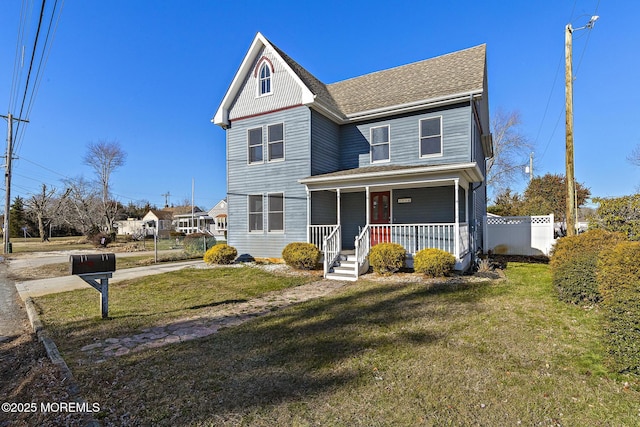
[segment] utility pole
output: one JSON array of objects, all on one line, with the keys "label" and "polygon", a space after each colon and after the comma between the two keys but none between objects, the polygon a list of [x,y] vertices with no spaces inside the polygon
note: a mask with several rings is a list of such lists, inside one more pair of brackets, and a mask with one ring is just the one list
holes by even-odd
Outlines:
[{"label": "utility pole", "polygon": [[592,29],[595,22],[599,17],[595,14],[586,25],[579,28],[573,29],[570,23],[565,26],[565,73],[566,115],[565,119],[566,127],[566,208],[565,216],[567,237],[576,235],[576,216],[577,218],[574,163],[574,146],[573,123],[573,86],[572,63],[572,35],[574,31],[586,28]]},{"label": "utility pole", "polygon": [[10,197],[12,164],[13,128],[13,122],[14,120],[28,123],[28,120],[19,119],[14,118],[10,112],[7,116],[1,115],[0,116],[8,120],[7,147],[5,166],[5,211],[3,229],[3,253],[8,254],[11,252],[10,247],[9,216],[10,206],[11,201]]},{"label": "utility pole", "polygon": [[161,195],[161,196],[165,197],[165,208],[168,208],[169,206],[169,202],[170,192],[168,192]]},{"label": "utility pole", "polygon": [[533,157],[534,153],[532,151],[530,154],[529,165],[526,169],[526,173],[527,171],[529,174],[529,178],[530,182],[532,181],[533,177]]},{"label": "utility pole", "polygon": [[567,24],[565,31],[565,75],[566,115],[565,119],[566,127],[566,175],[565,179],[566,183],[566,210],[565,215],[567,236],[571,236],[575,235],[575,217],[574,156],[573,123],[573,91],[572,60],[572,34],[573,30],[571,24]]}]

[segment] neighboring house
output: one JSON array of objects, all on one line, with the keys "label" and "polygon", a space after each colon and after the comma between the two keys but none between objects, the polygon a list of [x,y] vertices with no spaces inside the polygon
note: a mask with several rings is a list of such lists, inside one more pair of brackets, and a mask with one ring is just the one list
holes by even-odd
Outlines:
[{"label": "neighboring house", "polygon": [[138,236],[142,235],[143,226],[144,222],[140,219],[132,218],[128,218],[125,220],[121,220],[115,221],[115,226],[118,235]]},{"label": "neighboring house", "polygon": [[[281,257],[282,250],[289,242],[304,241],[314,243],[323,251],[326,277],[354,278],[368,267],[367,258],[370,246],[385,241],[397,242],[406,248],[411,264],[413,255],[422,248],[437,247],[455,254],[457,269],[464,270],[470,265],[474,252],[482,247],[482,219],[486,212],[485,161],[493,155],[489,119],[485,45],[479,46],[331,84],[325,85],[258,32],[243,60],[212,121],[226,130],[227,160],[228,243],[244,254],[256,257]],[[354,254],[348,261],[344,253]]]},{"label": "neighboring house", "polygon": [[211,234],[209,230],[210,227],[213,223],[213,219],[208,214],[197,207],[193,207],[189,213],[175,214],[173,217],[175,230],[184,234],[201,233]]},{"label": "neighboring house", "polygon": [[213,223],[209,226],[209,230],[212,235],[218,240],[226,240],[228,216],[227,201],[224,199],[218,202],[215,206],[208,211],[208,215],[213,219]]},{"label": "neighboring house", "polygon": [[173,217],[173,212],[166,210],[159,210],[151,209],[142,219],[144,226],[144,234],[152,236],[157,231],[158,237],[164,238],[169,237],[173,227],[172,223]]}]

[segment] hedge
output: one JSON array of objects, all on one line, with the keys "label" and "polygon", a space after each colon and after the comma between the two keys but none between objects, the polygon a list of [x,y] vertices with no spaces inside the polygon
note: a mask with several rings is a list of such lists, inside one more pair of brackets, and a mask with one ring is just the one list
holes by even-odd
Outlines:
[{"label": "hedge", "polygon": [[596,276],[598,255],[604,249],[615,245],[625,239],[624,234],[597,229],[574,236],[560,238],[556,243],[551,256],[550,264],[554,287],[560,300],[575,304],[591,304],[598,303],[601,299]]},{"label": "hedge", "polygon": [[610,355],[612,368],[618,372],[640,374],[640,242],[621,242],[612,248],[602,251],[598,260],[598,282],[601,295],[605,321],[605,344]]}]

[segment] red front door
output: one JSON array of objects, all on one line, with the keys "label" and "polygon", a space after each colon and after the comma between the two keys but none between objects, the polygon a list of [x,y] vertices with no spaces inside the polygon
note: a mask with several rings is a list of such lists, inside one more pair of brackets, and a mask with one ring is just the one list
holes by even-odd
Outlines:
[{"label": "red front door", "polygon": [[[375,225],[379,225],[390,224],[391,204],[391,200],[390,191],[386,191],[382,192],[372,192],[370,195],[370,224]],[[383,242],[390,242],[390,227],[382,227],[376,226],[371,228],[371,246]]]}]

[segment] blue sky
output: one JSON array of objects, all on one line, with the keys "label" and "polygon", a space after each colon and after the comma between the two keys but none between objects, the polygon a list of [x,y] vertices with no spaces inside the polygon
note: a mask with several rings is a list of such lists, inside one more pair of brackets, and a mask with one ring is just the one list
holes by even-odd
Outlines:
[{"label": "blue sky", "polygon": [[[574,33],[574,113],[576,177],[596,196],[617,196],[634,193],[640,186],[640,170],[625,159],[640,142],[640,85],[636,84],[640,71],[640,2],[611,0],[491,1],[327,1],[319,2],[275,1],[94,1],[66,0],[23,136],[18,142],[18,159],[14,163],[12,194],[27,197],[39,191],[42,184],[62,189],[61,178],[92,177],[92,171],[81,162],[88,143],[116,139],[128,155],[127,163],[112,176],[112,191],[122,203],[146,201],[163,207],[167,191],[174,205],[190,199],[194,180],[196,205],[208,209],[225,196],[225,132],[210,121],[258,30],[323,82],[329,83],[487,43],[491,112],[519,110],[522,120],[521,132],[535,143],[534,173],[564,173],[564,27],[568,23],[580,28],[594,13],[601,16],[594,29]],[[21,1],[5,0],[0,18],[0,114],[8,113]],[[39,1],[29,19],[27,53],[33,43]],[[513,187],[518,191],[525,189],[525,174]],[[6,120],[0,126],[5,136]]]}]

